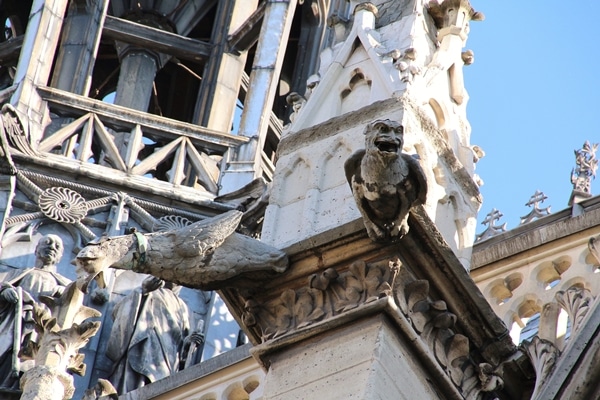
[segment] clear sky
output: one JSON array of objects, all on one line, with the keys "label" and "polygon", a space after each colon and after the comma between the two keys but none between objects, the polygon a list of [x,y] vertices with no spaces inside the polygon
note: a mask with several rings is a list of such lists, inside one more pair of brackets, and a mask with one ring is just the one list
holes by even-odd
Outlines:
[{"label": "clear sky", "polygon": [[[597,19],[600,14],[600,2],[588,0],[574,2],[505,0],[501,1],[470,0],[474,9],[485,14],[485,21],[471,23],[471,32],[465,49],[473,49],[476,61],[465,69],[465,85],[470,97],[466,113],[472,126],[471,145],[480,145],[487,155],[476,164],[476,173],[485,181],[481,189],[484,201],[478,216],[477,234],[486,229],[481,223],[493,207],[504,213],[500,223],[506,222],[508,230],[517,227],[520,221],[531,209],[525,204],[538,189],[549,198],[541,204],[542,209],[550,205],[552,213],[567,208],[572,186],[570,181],[571,171],[575,166],[574,150],[581,149],[586,139],[595,144],[600,142],[600,130],[593,120],[600,115],[600,51],[598,43]],[[594,196],[600,194],[600,176],[591,185]]]}]

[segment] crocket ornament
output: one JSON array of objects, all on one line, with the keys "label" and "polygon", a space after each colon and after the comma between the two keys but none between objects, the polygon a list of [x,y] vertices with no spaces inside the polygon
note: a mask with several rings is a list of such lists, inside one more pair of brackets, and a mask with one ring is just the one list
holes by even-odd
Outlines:
[{"label": "crocket ornament", "polygon": [[364,132],[365,136],[365,148],[354,153],[345,163],[345,173],[357,205],[363,219],[369,237],[375,242],[396,242],[409,232],[408,213],[412,206],[425,203],[427,191],[426,177],[417,160],[412,156],[402,153],[404,127],[397,122],[386,119],[373,121],[367,125]]}]

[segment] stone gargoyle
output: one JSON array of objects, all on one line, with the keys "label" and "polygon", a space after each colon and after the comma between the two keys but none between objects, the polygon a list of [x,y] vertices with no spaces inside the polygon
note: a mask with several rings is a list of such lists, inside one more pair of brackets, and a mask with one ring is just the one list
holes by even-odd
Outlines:
[{"label": "stone gargoyle", "polygon": [[407,222],[409,210],[414,206],[425,202],[427,193],[427,185],[424,173],[416,159],[409,155],[402,153],[404,128],[398,122],[387,120],[377,120],[368,124],[365,129],[365,148],[354,153],[345,163],[345,173],[359,210],[363,218],[368,235],[373,241],[382,242],[392,242],[398,240],[408,233],[409,227]]},{"label": "stone gargoyle", "polygon": [[[92,278],[101,278],[103,272],[109,267],[154,275],[164,280],[192,288],[212,290],[228,287],[241,276],[249,276],[259,280],[270,273],[280,273],[286,271],[288,264],[287,254],[255,239],[234,232],[242,217],[242,211],[232,210],[217,216],[200,221],[180,229],[162,232],[144,234],[137,232],[128,235],[102,238],[89,244],[81,250],[72,262],[77,268],[79,279],[85,289]],[[103,279],[97,279],[101,287]]]}]

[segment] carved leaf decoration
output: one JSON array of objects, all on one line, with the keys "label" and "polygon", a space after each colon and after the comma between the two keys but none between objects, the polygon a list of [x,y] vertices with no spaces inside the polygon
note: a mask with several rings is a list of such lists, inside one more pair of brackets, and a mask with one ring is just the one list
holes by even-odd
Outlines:
[{"label": "carved leaf decoration", "polygon": [[80,376],[84,376],[86,371],[86,366],[84,362],[85,355],[80,353],[77,353],[70,359],[69,366],[67,369],[67,372],[79,375]]},{"label": "carved leaf decoration", "polygon": [[296,324],[298,329],[311,324],[326,315],[322,308],[322,300],[319,308],[317,304],[319,295],[322,299],[322,293],[317,290],[306,290],[304,291],[299,291],[296,302],[295,309]]},{"label": "carved leaf decoration", "polygon": [[464,377],[462,366],[469,362],[468,358],[469,356],[469,340],[466,336],[459,334],[455,334],[447,343],[447,352],[446,356],[448,363],[452,368],[449,368],[450,376],[456,385],[460,386]]},{"label": "carved leaf decoration", "polygon": [[392,286],[395,280],[400,264],[399,260],[394,260],[384,263],[376,263],[370,266],[369,270],[366,277],[367,302],[376,300],[383,297],[392,295]]},{"label": "carved leaf decoration", "polygon": [[35,325],[35,329],[39,334],[43,334],[45,332],[57,331],[58,330],[56,318],[53,318],[49,311],[45,308],[41,306],[37,303],[34,303],[33,312],[33,318]]},{"label": "carved leaf decoration", "polygon": [[309,287],[317,289],[324,291],[328,289],[331,282],[338,278],[339,274],[334,268],[328,268],[322,272],[318,274],[312,274],[309,278]]},{"label": "carved leaf decoration", "polygon": [[531,397],[535,399],[544,381],[551,373],[556,363],[559,353],[558,349],[550,341],[534,336],[531,341],[524,341],[520,346],[521,349],[526,352],[533,365],[536,372],[536,380],[534,392]]},{"label": "carved leaf decoration", "polygon": [[405,289],[405,293],[408,307],[409,310],[413,310],[418,302],[426,300],[429,294],[429,282],[426,280],[416,280],[406,285]]},{"label": "carved leaf decoration", "polygon": [[572,330],[572,334],[577,332],[589,311],[594,299],[589,290],[574,286],[565,291],[560,291],[556,293],[555,297],[558,303],[564,308],[568,315],[571,322]]}]

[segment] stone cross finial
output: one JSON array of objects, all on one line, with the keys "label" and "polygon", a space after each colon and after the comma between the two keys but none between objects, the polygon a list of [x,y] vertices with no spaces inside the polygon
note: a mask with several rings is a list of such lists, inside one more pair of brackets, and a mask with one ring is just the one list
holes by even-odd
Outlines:
[{"label": "stone cross finial", "polygon": [[499,226],[495,224],[498,221],[503,217],[503,214],[498,210],[494,208],[486,217],[482,223],[482,225],[488,225],[486,229],[480,234],[476,236],[476,242],[482,241],[506,231],[506,223]]},{"label": "stone cross finial", "polygon": [[573,189],[569,203],[571,205],[592,196],[591,191],[591,180],[595,177],[598,166],[598,161],[595,156],[595,154],[598,148],[598,144],[591,144],[588,140],[584,144],[582,149],[574,151],[577,166],[572,171],[571,178],[571,182],[573,185]]},{"label": "stone cross finial", "polygon": [[539,204],[543,202],[547,199],[546,195],[538,190],[536,191],[525,205],[533,208],[530,213],[525,216],[521,217],[520,225],[525,224],[539,218],[546,216],[550,214],[550,206],[543,209],[539,209]]}]

